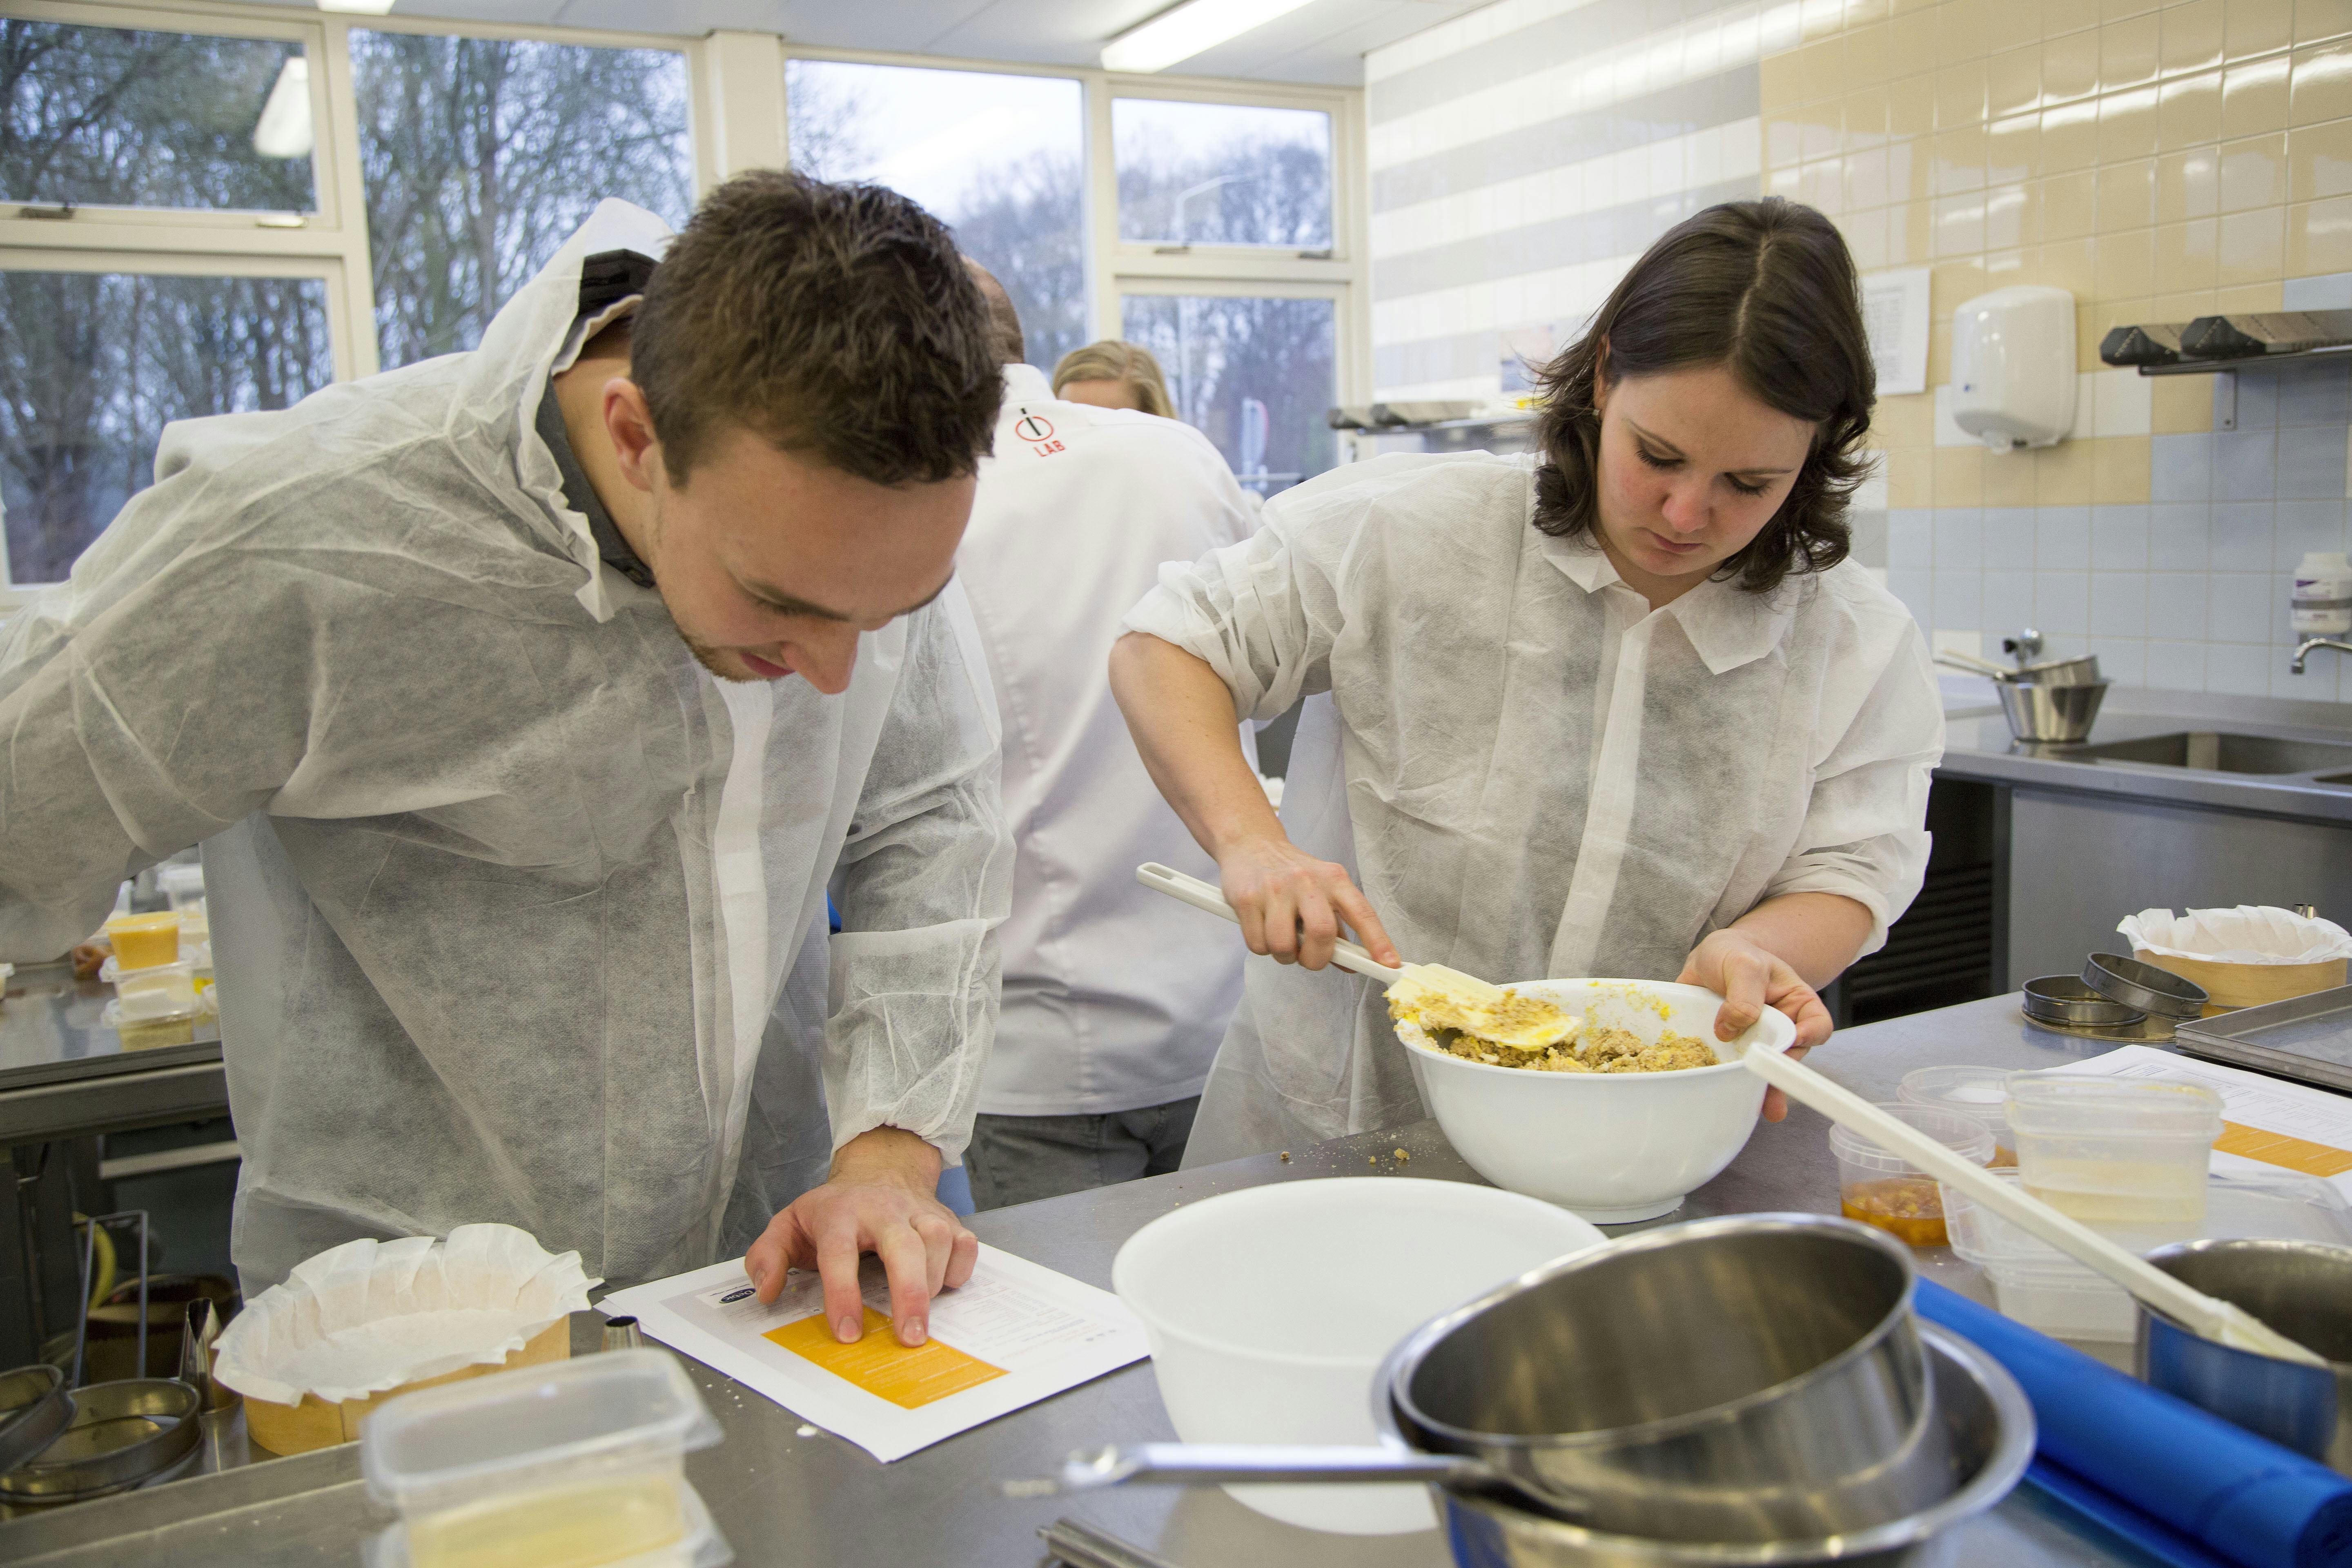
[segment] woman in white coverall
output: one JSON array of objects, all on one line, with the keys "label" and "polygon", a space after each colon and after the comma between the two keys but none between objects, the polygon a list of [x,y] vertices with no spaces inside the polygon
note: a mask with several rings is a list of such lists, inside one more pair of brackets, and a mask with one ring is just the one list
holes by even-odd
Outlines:
[{"label": "woman in white coverall", "polygon": [[[1377,985],[1324,968],[1343,922],[1382,961],[1437,962],[1502,982],[1542,976],[1682,979],[1725,994],[1717,1032],[1727,1039],[1770,1005],[1795,1020],[1801,1047],[1826,1039],[1831,1022],[1814,990],[1875,946],[1917,890],[1927,859],[1926,795],[1943,741],[1939,701],[1925,644],[1906,609],[1847,555],[1846,500],[1861,476],[1874,382],[1852,260],[1832,225],[1811,209],[1769,198],[1708,208],[1664,236],[1617,286],[1580,341],[1546,369],[1534,457],[1400,455],[1328,473],[1276,499],[1253,541],[1164,570],[1113,654],[1114,689],[1154,779],[1218,866],[1251,949],[1282,963],[1253,966],[1203,1096],[1186,1163],[1198,1164],[1414,1121],[1425,1114]],[[1307,695],[1279,820],[1238,752],[1234,716],[1271,718]]]}]

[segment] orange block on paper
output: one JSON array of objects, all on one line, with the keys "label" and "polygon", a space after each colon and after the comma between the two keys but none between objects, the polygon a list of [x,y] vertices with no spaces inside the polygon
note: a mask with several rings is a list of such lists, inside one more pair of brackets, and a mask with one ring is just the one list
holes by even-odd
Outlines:
[{"label": "orange block on paper", "polygon": [[2332,1177],[2352,1170],[2352,1152],[2225,1121],[2223,1132],[2213,1147],[2217,1150],[2314,1176]]},{"label": "orange block on paper", "polygon": [[854,1345],[838,1342],[821,1313],[766,1332],[763,1338],[876,1395],[905,1409],[912,1410],[1007,1374],[1003,1370],[934,1340],[912,1349],[899,1345],[890,1331],[891,1320],[869,1307],[864,1312],[864,1336]]}]

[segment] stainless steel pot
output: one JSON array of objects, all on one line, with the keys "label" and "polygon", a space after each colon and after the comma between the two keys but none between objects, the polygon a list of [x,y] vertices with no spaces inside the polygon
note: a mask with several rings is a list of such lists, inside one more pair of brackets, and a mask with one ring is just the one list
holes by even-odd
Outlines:
[{"label": "stainless steel pot", "polygon": [[2141,1306],[2137,1349],[2137,1371],[2144,1382],[2352,1476],[2352,1249],[2299,1239],[2192,1240],[2148,1252],[2147,1261],[2200,1290],[2241,1307],[2329,1361],[2326,1367],[2282,1361],[2213,1342]]},{"label": "stainless steel pot", "polygon": [[1412,1447],[1478,1458],[1524,1491],[1554,1500],[1592,1529],[1664,1540],[1750,1542],[1827,1536],[1902,1519],[1948,1496],[1955,1483],[1954,1458],[1937,1422],[1911,1303],[1915,1271],[1908,1249],[1880,1230],[1815,1214],[1723,1216],[1649,1232],[1549,1265],[1426,1324],[1401,1343],[1383,1370],[1389,1418]]},{"label": "stainless steel pot", "polygon": [[1719,1543],[1612,1534],[1539,1517],[1490,1499],[1440,1492],[1454,1561],[1462,1568],[1779,1568],[1835,1563],[1840,1568],[1916,1568],[1956,1562],[1949,1531],[1996,1504],[2014,1488],[2033,1456],[2035,1426],[2032,1407],[2012,1377],[1976,1345],[1933,1324],[1919,1325],[1930,1372],[1935,1415],[1955,1465],[1956,1482],[1926,1507],[1867,1529],[1822,1539],[1789,1538],[1759,1542]]},{"label": "stainless steel pot", "polygon": [[2012,735],[2017,741],[2042,743],[2069,743],[2086,740],[2109,685],[2104,680],[2077,684],[2054,684],[2038,681],[2005,680],[1997,682],[1995,689]]}]

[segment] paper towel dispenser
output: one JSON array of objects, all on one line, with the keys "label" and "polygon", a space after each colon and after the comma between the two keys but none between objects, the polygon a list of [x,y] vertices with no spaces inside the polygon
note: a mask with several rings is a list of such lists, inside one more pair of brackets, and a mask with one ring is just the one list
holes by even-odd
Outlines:
[{"label": "paper towel dispenser", "polygon": [[2045,286],[2011,286],[1978,296],[1959,305],[1954,312],[1951,353],[1951,417],[1955,425],[1996,451],[2053,445],[2065,437],[2074,424],[2076,387],[2074,300],[2069,290]]}]

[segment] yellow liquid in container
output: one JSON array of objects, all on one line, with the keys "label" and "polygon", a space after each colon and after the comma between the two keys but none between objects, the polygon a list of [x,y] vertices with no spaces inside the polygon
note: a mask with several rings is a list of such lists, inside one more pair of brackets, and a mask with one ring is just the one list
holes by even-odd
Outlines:
[{"label": "yellow liquid in container", "polygon": [[2094,1225],[2194,1224],[2204,1218],[2207,1174],[2202,1161],[2193,1166],[2174,1163],[2091,1160],[2043,1160],[2021,1182],[2028,1193],[2078,1220]]},{"label": "yellow liquid in container", "polygon": [[659,1471],[576,1486],[549,1489],[460,1507],[409,1521],[406,1534],[410,1568],[510,1568],[518,1563],[538,1568],[593,1568],[682,1542],[687,1532],[675,1474]]},{"label": "yellow liquid in container", "polygon": [[180,921],[176,913],[163,912],[140,915],[115,915],[105,922],[104,931],[114,950],[120,970],[140,970],[174,963],[179,957]]}]

